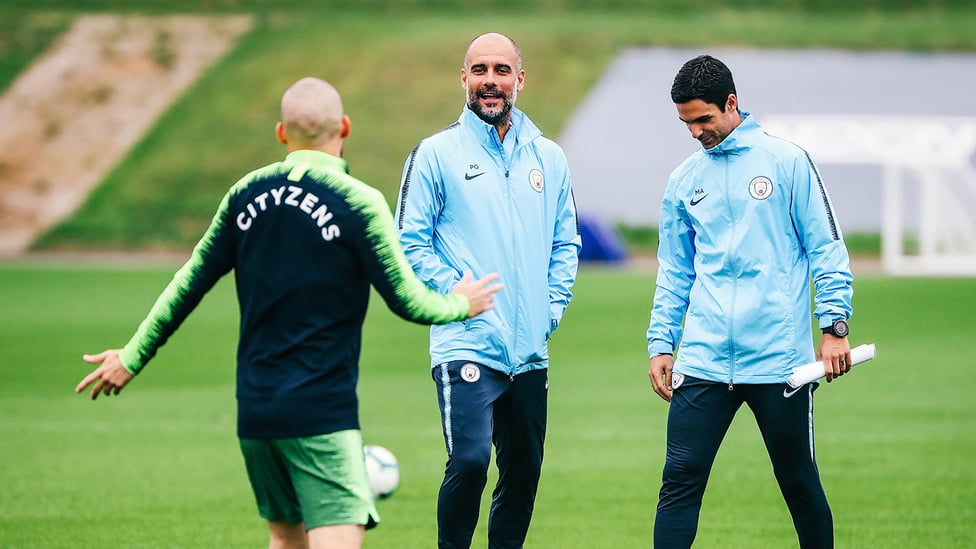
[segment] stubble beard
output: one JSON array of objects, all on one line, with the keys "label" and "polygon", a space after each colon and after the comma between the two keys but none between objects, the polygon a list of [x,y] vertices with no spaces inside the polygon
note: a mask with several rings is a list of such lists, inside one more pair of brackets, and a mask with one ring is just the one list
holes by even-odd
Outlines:
[{"label": "stubble beard", "polygon": [[468,108],[487,124],[497,127],[502,124],[508,121],[517,96],[517,91],[513,91],[511,96],[505,94],[496,89],[490,90],[495,93],[495,97],[502,99],[502,105],[497,110],[489,111],[484,110],[479,102],[482,92],[490,91],[483,88],[478,90],[469,90],[467,94],[467,104]]}]

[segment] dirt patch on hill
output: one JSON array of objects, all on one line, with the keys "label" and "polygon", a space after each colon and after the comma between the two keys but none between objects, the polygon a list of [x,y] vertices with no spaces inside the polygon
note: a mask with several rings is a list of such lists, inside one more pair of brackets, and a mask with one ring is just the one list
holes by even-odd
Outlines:
[{"label": "dirt patch on hill", "polygon": [[21,254],[39,233],[69,215],[142,136],[174,100],[194,82],[204,70],[231,48],[236,40],[253,26],[250,16],[211,17],[195,16],[173,16],[157,17],[100,15],[79,17],[64,35],[15,81],[0,101],[0,214],[0,257]]}]

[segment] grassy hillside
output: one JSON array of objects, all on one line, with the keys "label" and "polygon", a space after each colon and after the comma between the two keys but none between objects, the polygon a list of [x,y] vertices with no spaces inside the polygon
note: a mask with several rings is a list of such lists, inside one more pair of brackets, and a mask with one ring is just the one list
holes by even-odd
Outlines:
[{"label": "grassy hillside", "polygon": [[[838,11],[839,1],[787,2],[788,10],[769,8],[773,2],[745,2],[750,10],[691,9],[721,5],[710,1],[610,2],[630,11],[584,12],[571,10],[584,2],[534,2],[516,12],[509,10],[481,13],[468,9],[473,2],[423,3],[444,9],[413,10],[420,2],[366,2],[353,9],[308,9],[309,2],[206,1],[139,2],[140,11],[254,11],[260,24],[172,108],[76,214],[36,243],[36,249],[188,249],[203,231],[224,191],[247,171],[280,158],[283,152],[272,136],[280,93],[299,76],[314,75],[328,79],[342,91],[354,128],[345,152],[354,174],[381,189],[392,203],[405,157],[417,141],[454,121],[463,101],[458,72],[465,46],[472,36],[490,30],[505,31],[521,43],[527,74],[526,90],[519,95],[519,106],[530,113],[547,135],[557,137],[567,119],[614,55],[624,47],[656,45],[693,46],[825,47],[976,51],[976,11],[952,0],[926,3],[924,8],[904,8],[910,2],[845,2],[846,11]],[[61,18],[75,11],[113,9],[124,4],[106,1],[64,2],[36,0],[25,13],[17,2],[0,9],[0,20],[32,20],[21,13]],[[51,34],[49,25],[34,23],[41,43]],[[542,15],[541,7],[562,7]],[[648,90],[648,95],[668,93],[664,90]],[[71,11],[38,12],[40,8]]]}]

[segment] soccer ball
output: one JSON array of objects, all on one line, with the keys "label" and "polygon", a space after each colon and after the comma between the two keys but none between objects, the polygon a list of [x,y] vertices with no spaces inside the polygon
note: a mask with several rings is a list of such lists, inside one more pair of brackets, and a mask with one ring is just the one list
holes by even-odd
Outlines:
[{"label": "soccer ball", "polygon": [[399,483],[399,469],[397,460],[393,453],[381,446],[375,445],[365,445],[364,450],[367,474],[374,497],[378,499],[385,499],[392,495]]}]

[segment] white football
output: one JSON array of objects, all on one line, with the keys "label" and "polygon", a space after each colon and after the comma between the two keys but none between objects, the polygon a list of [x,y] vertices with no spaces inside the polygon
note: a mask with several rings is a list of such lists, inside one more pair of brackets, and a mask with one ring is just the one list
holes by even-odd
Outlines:
[{"label": "white football", "polygon": [[391,496],[398,486],[399,482],[399,469],[397,460],[393,453],[381,446],[375,445],[365,445],[364,450],[367,473],[374,496],[378,499],[383,499]]}]

